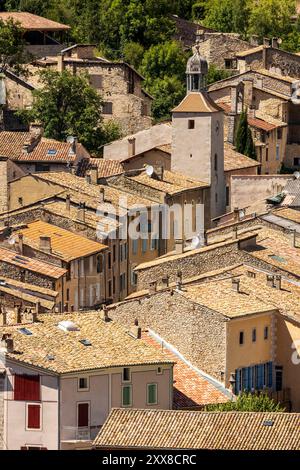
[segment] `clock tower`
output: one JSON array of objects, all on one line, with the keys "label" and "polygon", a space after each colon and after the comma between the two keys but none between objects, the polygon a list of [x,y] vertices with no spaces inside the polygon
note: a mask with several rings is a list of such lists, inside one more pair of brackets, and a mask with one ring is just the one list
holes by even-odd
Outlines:
[{"label": "clock tower", "polygon": [[224,138],[223,134],[224,118],[223,110],[210,98],[206,90],[206,83],[208,68],[206,59],[200,56],[198,43],[196,44],[194,55],[188,59],[186,72],[187,80],[187,94],[180,104],[172,110],[172,146],[171,169],[177,171],[200,181],[205,182],[210,186],[210,219],[226,213],[224,168]]}]

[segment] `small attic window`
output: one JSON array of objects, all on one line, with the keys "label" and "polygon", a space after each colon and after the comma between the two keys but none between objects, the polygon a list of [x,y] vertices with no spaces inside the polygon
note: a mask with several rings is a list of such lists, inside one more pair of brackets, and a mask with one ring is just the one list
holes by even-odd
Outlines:
[{"label": "small attic window", "polygon": [[195,120],[189,119],[188,122],[188,129],[194,129],[195,127]]},{"label": "small attic window", "polygon": [[79,329],[77,325],[73,322],[69,320],[65,320],[58,323],[58,328],[62,330],[67,332],[74,331],[78,331]]},{"label": "small attic window", "polygon": [[32,336],[32,332],[29,329],[25,328],[20,328],[19,327],[18,332],[24,335],[30,336],[31,334]]},{"label": "small attic window", "polygon": [[57,154],[57,150],[55,149],[49,149],[48,148],[47,155],[52,155],[53,156]]}]

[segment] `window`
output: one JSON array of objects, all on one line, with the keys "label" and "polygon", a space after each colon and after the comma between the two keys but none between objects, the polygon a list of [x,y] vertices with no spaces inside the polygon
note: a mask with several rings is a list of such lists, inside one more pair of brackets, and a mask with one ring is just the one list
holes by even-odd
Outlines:
[{"label": "window", "polygon": [[282,128],[278,128],[277,131],[277,139],[280,140],[282,139]]},{"label": "window", "polygon": [[132,254],[135,255],[137,254],[138,244],[138,239],[133,239],[132,242]]},{"label": "window", "polygon": [[112,295],[112,283],[110,280],[108,283],[108,297],[111,297]]},{"label": "window", "polygon": [[147,384],[147,404],[149,405],[153,405],[157,404],[157,384],[155,383],[153,384]]},{"label": "window", "polygon": [[78,380],[78,390],[82,391],[90,389],[89,388],[89,381],[88,377],[80,377]]},{"label": "window", "polygon": [[34,429],[38,430],[41,429],[41,405],[37,404],[28,404],[27,407],[27,423],[26,428],[29,429]]},{"label": "window", "polygon": [[103,87],[103,78],[101,75],[95,74],[90,74],[89,77],[89,81],[91,86],[97,89],[102,89]]},{"label": "window", "polygon": [[[113,245],[113,261],[115,264],[116,258],[116,245]],[[122,261],[121,259],[120,261]]]},{"label": "window", "polygon": [[214,170],[217,171],[218,169],[218,157],[216,153],[214,156]]},{"label": "window", "polygon": [[263,390],[265,388],[272,388],[273,384],[273,366],[272,362],[267,362],[269,363],[260,364],[253,366],[242,368],[235,371],[236,382],[235,389],[236,394],[237,394],[243,391]]},{"label": "window", "polygon": [[77,408],[77,421],[78,427],[88,427],[89,425],[89,403],[78,403]]},{"label": "window", "polygon": [[35,167],[35,171],[38,172],[49,172],[50,170],[50,165],[48,164],[36,164]]},{"label": "window", "polygon": [[113,294],[115,294],[116,290],[116,280],[114,275],[113,277]]},{"label": "window", "polygon": [[162,375],[163,371],[162,367],[158,367],[157,370],[157,375]]},{"label": "window", "polygon": [[256,342],[256,328],[253,328],[252,333],[252,342]]},{"label": "window", "polygon": [[276,366],[275,369],[275,387],[276,391],[280,391],[282,390],[283,374],[282,367],[280,366]]},{"label": "window", "polygon": [[239,334],[239,344],[242,345],[244,344],[244,333],[242,330]]},{"label": "window", "polygon": [[142,253],[145,253],[147,250],[148,243],[148,239],[142,239]]},{"label": "window", "polygon": [[278,143],[276,146],[276,160],[279,160],[280,158],[280,148]]},{"label": "window", "polygon": [[131,283],[132,285],[136,285],[137,283],[137,275],[133,270],[131,273]]},{"label": "window", "polygon": [[128,382],[132,379],[131,378],[130,368],[123,368],[122,381],[124,382]]},{"label": "window", "polygon": [[299,166],[300,164],[300,157],[296,157],[298,158],[294,158],[294,166]]},{"label": "window", "polygon": [[195,120],[193,120],[189,119],[188,122],[188,129],[194,129],[195,127]]},{"label": "window", "polygon": [[264,339],[267,340],[268,338],[269,329],[267,325],[265,328],[264,326]]},{"label": "window", "polygon": [[229,186],[226,186],[226,206],[229,206],[230,204],[230,190]]},{"label": "window", "polygon": [[132,386],[130,385],[125,385],[127,386],[122,386],[122,405],[123,407],[132,405]]},{"label": "window", "polygon": [[113,103],[111,102],[104,102],[103,105],[103,111],[102,109],[103,114],[113,114]]},{"label": "window", "polygon": [[151,238],[151,250],[155,250],[158,249],[158,239],[156,238]]},{"label": "window", "polygon": [[228,69],[236,69],[237,67],[237,61],[238,60],[229,58],[224,60],[225,64],[225,68]]},{"label": "window", "polygon": [[66,291],[66,300],[69,301],[70,299],[70,292],[68,288]]},{"label": "window", "polygon": [[111,269],[112,264],[111,261],[111,252],[109,252],[108,255],[108,269]]},{"label": "window", "polygon": [[102,273],[103,269],[103,260],[102,255],[97,255],[97,273]]},{"label": "window", "polygon": [[267,146],[266,151],[266,162],[267,162],[269,158],[268,159],[269,155],[269,151],[267,150],[269,150]]},{"label": "window", "polygon": [[25,401],[40,401],[40,377],[37,375],[20,375],[16,374],[14,378],[14,400]]}]

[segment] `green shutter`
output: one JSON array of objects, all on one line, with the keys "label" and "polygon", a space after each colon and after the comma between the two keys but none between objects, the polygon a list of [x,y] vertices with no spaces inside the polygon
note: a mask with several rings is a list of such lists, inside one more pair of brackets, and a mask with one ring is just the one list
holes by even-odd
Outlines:
[{"label": "green shutter", "polygon": [[125,406],[130,406],[131,404],[131,386],[124,386],[123,388],[122,405]]},{"label": "green shutter", "polygon": [[148,404],[156,404],[157,402],[157,385],[155,384],[149,384],[148,387]]}]

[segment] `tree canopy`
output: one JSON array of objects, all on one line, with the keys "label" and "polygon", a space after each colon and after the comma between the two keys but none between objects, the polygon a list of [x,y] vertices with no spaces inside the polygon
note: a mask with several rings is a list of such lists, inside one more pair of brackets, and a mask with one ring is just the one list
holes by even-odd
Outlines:
[{"label": "tree canopy", "polygon": [[256,153],[254,144],[251,131],[248,122],[247,114],[244,110],[240,115],[239,119],[236,133],[235,144],[237,152],[246,155],[251,158],[256,159]]},{"label": "tree canopy", "polygon": [[231,411],[254,412],[281,412],[286,411],[284,407],[280,404],[275,402],[273,399],[269,398],[267,394],[263,393],[257,394],[246,393],[246,392],[239,395],[235,401],[229,401],[221,404],[217,404],[209,405],[204,409],[207,411]]},{"label": "tree canopy", "polygon": [[23,113],[28,120],[36,120],[42,123],[44,130],[44,135],[49,138],[60,140],[64,140],[71,135],[78,137],[79,141],[90,151],[98,151],[101,145],[117,138],[120,136],[119,130],[117,124],[110,122],[104,124],[101,116],[102,108],[102,98],[90,85],[87,77],[82,75],[74,75],[66,70],[61,73],[55,71],[47,70],[40,73],[40,78],[42,87],[34,92],[34,100],[32,109]]},{"label": "tree canopy", "polygon": [[17,73],[23,70],[22,64],[26,62],[29,56],[26,52],[24,48],[25,44],[23,37],[23,31],[19,24],[11,19],[5,22],[0,19],[0,72],[4,72],[8,69]]}]

